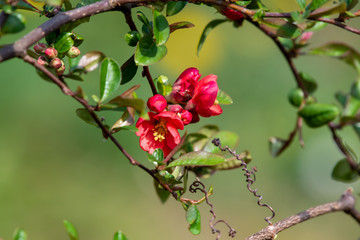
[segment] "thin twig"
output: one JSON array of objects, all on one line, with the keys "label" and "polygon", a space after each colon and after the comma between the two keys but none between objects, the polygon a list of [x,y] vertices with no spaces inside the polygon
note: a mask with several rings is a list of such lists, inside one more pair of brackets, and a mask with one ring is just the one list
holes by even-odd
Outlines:
[{"label": "thin twig", "polygon": [[248,240],[273,240],[278,233],[296,225],[303,222],[322,215],[334,212],[343,211],[351,216],[360,224],[360,216],[359,212],[355,208],[355,197],[351,189],[347,189],[341,197],[339,201],[329,203],[317,206],[306,210],[295,215],[289,217],[272,225],[267,227],[245,239]]}]

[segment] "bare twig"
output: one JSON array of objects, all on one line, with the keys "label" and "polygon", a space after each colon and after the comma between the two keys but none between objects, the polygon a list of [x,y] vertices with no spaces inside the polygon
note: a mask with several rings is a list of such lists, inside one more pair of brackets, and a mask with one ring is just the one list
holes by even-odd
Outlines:
[{"label": "bare twig", "polygon": [[329,203],[310,208],[306,210],[295,215],[289,217],[272,225],[267,227],[245,239],[248,240],[273,240],[278,233],[296,225],[303,222],[322,215],[334,212],[343,211],[351,216],[360,224],[360,216],[359,212],[355,208],[355,197],[351,189],[347,189],[341,197],[339,201]]}]

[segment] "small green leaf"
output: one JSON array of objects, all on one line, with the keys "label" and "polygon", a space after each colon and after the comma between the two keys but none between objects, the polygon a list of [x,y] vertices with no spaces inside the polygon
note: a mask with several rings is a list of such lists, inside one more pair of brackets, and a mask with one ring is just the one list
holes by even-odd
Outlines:
[{"label": "small green leaf", "polygon": [[209,34],[214,28],[222,23],[226,22],[228,20],[226,19],[216,19],[214,20],[213,20],[206,25],[201,35],[197,48],[197,55],[199,55],[200,51],[201,50],[204,43],[206,39]]},{"label": "small green leaf", "polygon": [[27,240],[27,235],[25,231],[23,229],[19,228],[17,229],[16,229],[13,236],[13,240]]},{"label": "small green leaf", "polygon": [[119,131],[123,129],[128,129],[123,127],[125,127],[130,126],[134,124],[134,117],[126,110],[123,114],[119,120],[118,119],[110,129],[111,133],[114,133]]},{"label": "small green leaf", "polygon": [[284,150],[283,148],[285,144],[288,141],[275,137],[271,137],[269,140],[269,146],[270,152],[272,156],[272,157],[276,157],[280,155],[283,151]]},{"label": "small green leaf", "polygon": [[133,79],[137,72],[138,68],[138,67],[135,62],[134,57],[134,55],[132,55],[121,67],[121,85],[125,84],[129,82]]},{"label": "small green leaf", "polygon": [[25,28],[26,22],[26,21],[25,17],[21,14],[17,12],[16,12],[9,14],[6,20],[1,29],[1,34],[12,34],[17,33],[21,31]]},{"label": "small green leaf", "polygon": [[294,88],[296,89],[291,90],[288,95],[288,99],[292,106],[299,107],[302,103],[304,99],[304,95],[303,91],[299,88]]},{"label": "small green leaf", "polygon": [[114,236],[113,240],[127,240],[126,236],[121,232],[123,231],[119,231],[115,233]]},{"label": "small green leaf", "polygon": [[140,40],[137,45],[135,55],[135,60],[136,64],[141,66],[145,66],[158,62],[163,58],[164,58],[167,53],[167,47],[163,45],[157,46],[153,39],[151,35],[144,35]]},{"label": "small green leaf", "polygon": [[170,94],[172,90],[172,85],[166,76],[162,75],[161,75],[154,79],[154,82],[158,93],[164,96],[166,96]]},{"label": "small green leaf", "polygon": [[154,180],[154,185],[157,195],[162,203],[165,203],[169,198],[170,194],[171,193],[166,190],[160,185],[159,184],[158,182]]},{"label": "small green leaf", "polygon": [[339,114],[339,110],[337,106],[328,104],[313,103],[308,105],[307,105],[299,112],[299,116],[303,117],[308,126],[313,127],[319,127],[328,123],[336,118]]},{"label": "small green leaf", "polygon": [[300,36],[302,32],[302,31],[298,26],[283,19],[268,19],[261,21],[260,25],[266,29],[268,31],[276,36],[286,38],[290,38],[292,39]]},{"label": "small green leaf", "polygon": [[326,56],[334,57],[344,61],[353,67],[357,70],[358,74],[360,74],[360,54],[353,48],[343,43],[329,43],[324,45],[310,50],[309,52],[310,54]]},{"label": "small green leaf", "polygon": [[336,164],[332,172],[332,178],[335,180],[348,183],[356,181],[359,177],[359,175],[357,172],[357,171],[352,170],[347,160],[346,159],[342,159]]},{"label": "small green leaf", "polygon": [[196,26],[190,22],[186,21],[182,21],[180,22],[176,22],[169,25],[170,30],[170,34],[171,33],[177,30],[182,29],[190,28]]},{"label": "small green leaf", "polygon": [[340,92],[337,92],[335,95],[335,97],[341,105],[343,107],[345,107],[347,102],[348,95]]},{"label": "small green leaf", "polygon": [[333,14],[344,13],[346,12],[346,4],[345,2],[341,2],[341,3],[327,7],[321,8],[319,8],[312,12],[311,13],[309,16],[313,18],[316,18],[324,16],[328,16]]},{"label": "small green leaf", "polygon": [[187,1],[176,1],[172,2],[168,2],[166,10],[166,16],[172,16],[177,14],[187,5]]},{"label": "small green leaf", "polygon": [[74,46],[77,47],[81,45],[84,40],[85,39],[81,36],[73,32],[72,33],[72,38],[74,41]]},{"label": "small green leaf", "polygon": [[85,70],[86,72],[90,72],[95,70],[98,67],[105,57],[105,56],[102,52],[96,51],[91,51],[82,56],[78,64],[78,68],[81,69]]},{"label": "small green leaf", "polygon": [[138,18],[146,27],[147,28],[149,29],[147,30],[151,30],[152,28],[150,23],[148,19],[145,14],[140,11],[139,10],[136,14]]},{"label": "small green leaf", "polygon": [[360,100],[358,100],[351,96],[347,96],[346,103],[346,104],[342,113],[341,120],[341,122],[345,122],[357,119],[360,108]]},{"label": "small green leaf", "polygon": [[77,240],[79,239],[78,234],[76,230],[76,229],[72,223],[66,220],[64,220],[64,225],[69,236],[70,240]]},{"label": "small green leaf", "polygon": [[358,0],[346,0],[347,7],[346,10],[348,11],[355,7],[358,2]]},{"label": "small green leaf", "polygon": [[313,93],[317,88],[317,84],[314,78],[308,74],[303,72],[300,72],[299,75],[303,84],[305,88],[309,93]]},{"label": "small green leaf", "polygon": [[247,0],[249,1],[236,1],[235,4],[237,4],[237,5],[245,7],[251,3],[251,0]]},{"label": "small green leaf", "polygon": [[117,62],[114,60],[110,58],[105,58],[102,63],[101,65],[100,74],[100,101],[103,102],[109,98],[119,86],[121,81],[120,68]]},{"label": "small green leaf", "polygon": [[239,141],[239,136],[236,134],[232,132],[228,131],[219,131],[206,143],[203,149],[203,151],[204,151],[216,154],[226,154],[226,153],[222,151],[216,146],[211,142],[213,138],[219,138],[223,146],[224,145],[225,145],[232,149],[236,148],[237,145]]},{"label": "small green leaf", "polygon": [[97,126],[97,124],[90,114],[87,109],[81,108],[79,109],[77,109],[76,112],[77,116],[84,121],[89,124],[95,126]]},{"label": "small green leaf", "polygon": [[210,139],[212,140],[214,135],[218,132],[219,132],[219,128],[215,125],[206,125],[202,127],[197,133],[205,136],[205,138],[203,138],[193,143],[193,151],[197,151],[202,150],[204,146],[208,141],[208,139]]},{"label": "small green leaf", "polygon": [[140,33],[139,33],[136,31],[129,31],[129,32],[125,34],[124,38],[128,45],[133,47],[136,46],[141,37]]},{"label": "small green leaf", "polygon": [[225,158],[219,155],[203,151],[195,151],[197,152],[193,152],[185,154],[181,156],[172,162],[167,166],[167,168],[177,166],[210,166],[214,165],[219,164],[225,161]]},{"label": "small green leaf", "polygon": [[56,39],[57,35],[57,31],[54,31],[52,32],[47,35],[46,35],[45,39],[48,45],[50,45],[54,43]]},{"label": "small green leaf", "polygon": [[230,96],[221,90],[219,88],[216,100],[218,101],[218,104],[222,104],[227,105],[234,103],[233,102]]},{"label": "small green leaf", "polygon": [[352,84],[351,89],[351,96],[358,100],[360,100],[360,80],[358,80]]},{"label": "small green leaf", "polygon": [[325,3],[331,1],[329,0],[314,0],[308,5],[307,10],[308,8],[311,12],[312,11],[316,9],[325,4]]},{"label": "small green leaf", "polygon": [[170,30],[168,22],[164,16],[159,12],[155,10],[153,10],[153,32],[155,39],[155,41],[157,46],[162,45],[166,43],[168,39],[170,34]]},{"label": "small green leaf", "polygon": [[302,11],[303,10],[304,10],[306,6],[306,0],[296,0],[298,4]]},{"label": "small green leaf", "polygon": [[112,108],[131,107],[138,111],[140,113],[142,113],[145,107],[145,104],[143,100],[141,99],[133,99],[125,97],[119,96],[116,97],[108,102],[109,103],[104,105],[101,107],[112,109]]},{"label": "small green leaf", "polygon": [[63,32],[57,37],[55,42],[54,45],[54,46],[59,53],[64,53],[68,51],[74,44],[74,40],[72,39],[72,35],[74,35],[70,32]]},{"label": "small green leaf", "polygon": [[157,150],[156,148],[152,154],[148,154],[148,158],[151,162],[162,163],[164,159],[164,154],[162,150],[163,149],[158,148]]},{"label": "small green leaf", "polygon": [[187,220],[189,224],[189,229],[192,234],[196,235],[200,234],[201,230],[201,220],[200,211],[198,210],[196,205],[190,205],[187,210],[186,217]]}]

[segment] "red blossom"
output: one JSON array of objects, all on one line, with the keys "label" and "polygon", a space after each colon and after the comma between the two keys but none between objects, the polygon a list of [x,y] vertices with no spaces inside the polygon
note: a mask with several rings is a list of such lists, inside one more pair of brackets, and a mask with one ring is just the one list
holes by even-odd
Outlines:
[{"label": "red blossom", "polygon": [[140,118],[135,126],[139,129],[136,133],[137,136],[140,136],[140,145],[143,150],[148,151],[151,155],[155,149],[159,148],[163,150],[165,157],[180,143],[181,138],[178,129],[183,130],[184,126],[182,121],[176,113],[168,111],[163,111],[163,112],[156,114],[152,112],[147,113],[151,119],[147,120]]},{"label": "red blossom", "polygon": [[237,20],[243,19],[244,17],[244,15],[240,12],[226,7],[221,9],[220,13],[227,17],[228,19],[236,21]]},{"label": "red blossom", "polygon": [[188,125],[192,120],[192,114],[188,111],[182,108],[180,105],[176,104],[177,105],[170,105],[168,106],[168,110],[177,114],[180,118],[183,121],[184,125]]},{"label": "red blossom", "polygon": [[167,101],[164,96],[160,95],[161,94],[156,94],[148,99],[147,104],[148,108],[152,111],[159,113],[163,111],[166,107],[167,105]]},{"label": "red blossom", "polygon": [[188,68],[183,72],[175,82],[172,89],[171,96],[174,102],[179,103],[185,103],[190,100],[194,93],[195,87],[197,83],[201,76],[201,74],[199,74],[199,70],[195,68]]}]

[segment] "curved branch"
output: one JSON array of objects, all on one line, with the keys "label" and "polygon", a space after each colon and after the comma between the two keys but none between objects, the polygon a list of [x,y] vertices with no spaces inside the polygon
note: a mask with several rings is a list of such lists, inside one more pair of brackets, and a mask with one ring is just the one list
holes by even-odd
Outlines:
[{"label": "curved branch", "polygon": [[245,239],[248,240],[270,240],[274,239],[276,235],[280,232],[296,225],[303,222],[319,216],[334,212],[342,211],[352,216],[360,225],[360,214],[355,208],[355,197],[351,189],[347,189],[341,197],[339,201],[329,203],[310,208],[306,210],[295,215],[289,217],[285,219],[263,229],[257,233]]}]

